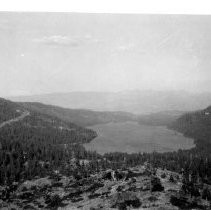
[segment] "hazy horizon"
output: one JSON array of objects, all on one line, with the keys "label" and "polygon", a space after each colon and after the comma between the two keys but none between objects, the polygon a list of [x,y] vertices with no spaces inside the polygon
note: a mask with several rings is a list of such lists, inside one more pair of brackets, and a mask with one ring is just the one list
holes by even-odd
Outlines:
[{"label": "hazy horizon", "polygon": [[211,91],[211,63],[210,59],[211,51],[211,16],[185,15],[161,15],[97,14],[63,13],[26,13],[0,12],[0,69],[0,97],[27,95],[36,95],[54,93],[83,92],[116,92],[136,90],[183,91],[194,93]]},{"label": "hazy horizon", "polygon": [[93,90],[88,91],[84,90],[80,91],[74,90],[76,91],[58,92],[46,92],[35,94],[28,94],[10,95],[0,96],[0,97],[11,98],[27,97],[34,96],[51,95],[67,94],[82,93],[88,93],[86,94],[92,93],[113,94],[117,94],[135,92],[144,93],[148,92],[148,93],[152,92],[163,93],[180,93],[180,92],[184,94],[196,95],[207,94],[211,94],[211,91],[200,91],[176,90],[163,90],[143,89],[124,89],[126,90],[108,91],[103,91]]}]

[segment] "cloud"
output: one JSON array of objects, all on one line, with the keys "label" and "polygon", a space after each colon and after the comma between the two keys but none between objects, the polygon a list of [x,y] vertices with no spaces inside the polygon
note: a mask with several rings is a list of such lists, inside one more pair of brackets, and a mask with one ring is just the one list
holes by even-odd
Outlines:
[{"label": "cloud", "polygon": [[132,43],[128,44],[125,44],[119,45],[113,49],[111,51],[111,55],[115,56],[116,55],[120,54],[121,53],[125,53],[134,52],[135,48],[135,45]]},{"label": "cloud", "polygon": [[82,45],[82,44],[89,43],[98,43],[99,41],[98,39],[94,39],[91,35],[88,34],[83,37],[76,37],[65,36],[59,35],[45,36],[41,38],[39,38],[33,39],[34,42],[41,43],[48,45],[57,46],[61,46],[78,47]]},{"label": "cloud", "polygon": [[118,46],[116,50],[120,52],[125,52],[132,51],[134,48],[134,44],[128,44],[126,45],[122,45]]},{"label": "cloud", "polygon": [[47,38],[47,36],[37,39],[32,40],[39,43],[47,44],[45,45],[61,46],[65,46],[78,47],[80,44],[80,40],[79,40],[76,38],[69,37],[65,36],[58,35],[54,35],[52,36],[48,36]]},{"label": "cloud", "polygon": [[90,43],[100,43],[101,41],[100,40],[95,38],[91,35],[90,34],[86,34],[84,37],[84,39]]}]

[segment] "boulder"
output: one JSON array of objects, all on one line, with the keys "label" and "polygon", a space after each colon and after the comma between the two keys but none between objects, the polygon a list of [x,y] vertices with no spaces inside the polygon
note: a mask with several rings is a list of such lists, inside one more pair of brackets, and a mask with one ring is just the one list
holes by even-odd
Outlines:
[{"label": "boulder", "polygon": [[20,199],[30,199],[34,197],[34,193],[31,191],[22,191],[24,192],[20,192],[16,193],[16,197]]},{"label": "boulder", "polygon": [[145,183],[144,183],[143,187],[141,189],[142,191],[146,191],[150,190],[150,184],[151,183],[147,182]]},{"label": "boulder", "polygon": [[62,176],[60,181],[58,182],[61,183],[63,187],[65,187],[69,185],[69,184],[73,179],[73,177],[69,177],[71,178],[64,176]]},{"label": "boulder", "polygon": [[97,194],[108,196],[111,192],[111,187],[109,186],[105,186],[101,188],[100,188],[94,192]]},{"label": "boulder", "polygon": [[135,177],[138,177],[143,175],[143,171],[135,170],[127,170],[124,174],[124,179],[126,180],[135,179]]},{"label": "boulder", "polygon": [[23,183],[19,186],[18,191],[23,191],[36,189],[40,189],[44,188],[49,187],[52,185],[52,181],[47,177],[43,178],[41,178],[36,180],[30,181],[28,180]]},{"label": "boulder", "polygon": [[181,196],[171,196],[170,199],[171,204],[180,208],[181,209],[200,209],[196,201],[192,200],[194,201],[190,201],[187,197]]},{"label": "boulder", "polygon": [[135,194],[135,193],[128,191],[129,192],[125,192],[117,193],[112,196],[111,203],[111,208],[126,209],[127,209],[127,207],[139,208],[141,206],[141,202],[137,197]]},{"label": "boulder", "polygon": [[57,194],[51,194],[53,195],[48,194],[46,197],[46,201],[45,201],[47,205],[48,203],[48,207],[52,207],[50,208],[55,207],[56,207],[60,206],[62,202],[62,198]]},{"label": "boulder", "polygon": [[89,195],[88,196],[89,199],[94,199],[100,196],[102,194],[95,193],[93,193]]},{"label": "boulder", "polygon": [[80,196],[83,192],[80,188],[76,189],[72,189],[70,193],[69,193],[67,197],[69,198],[76,197]]},{"label": "boulder", "polygon": [[75,203],[76,202],[82,201],[83,199],[84,198],[80,197],[75,198],[75,197],[71,199],[71,202]]},{"label": "boulder", "polygon": [[122,172],[115,170],[108,170],[105,172],[104,173],[102,177],[102,179],[103,179],[107,180],[106,179],[114,181],[120,180],[124,178],[126,177],[124,176],[126,176],[124,172]]},{"label": "boulder", "polygon": [[107,180],[112,180],[113,179],[112,176],[112,170],[108,170],[104,172],[102,176],[102,179]]}]

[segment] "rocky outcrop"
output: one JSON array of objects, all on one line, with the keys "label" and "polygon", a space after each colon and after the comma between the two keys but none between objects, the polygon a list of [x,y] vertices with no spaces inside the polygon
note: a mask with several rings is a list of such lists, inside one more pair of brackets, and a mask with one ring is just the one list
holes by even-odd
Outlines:
[{"label": "rocky outcrop", "polygon": [[49,177],[44,177],[46,178],[42,178],[35,180],[31,181],[27,180],[29,181],[26,181],[19,186],[18,191],[24,191],[37,189],[41,189],[46,188],[52,185],[52,180],[49,179]]},{"label": "rocky outcrop", "polygon": [[[92,174],[90,177],[77,179],[72,176],[67,177],[60,174],[59,172],[48,177],[25,181],[21,184],[17,183],[10,187],[0,187],[0,193],[1,197],[0,202],[0,209],[6,208],[9,209],[64,209],[114,209],[133,209],[137,208],[142,209],[161,209],[178,210],[178,208],[188,207],[193,207],[209,209],[210,190],[210,186],[206,186],[201,192],[202,198],[197,197],[197,201],[188,191],[184,196],[181,192],[183,186],[178,178],[178,174],[172,173],[164,170],[158,169],[151,172],[149,168],[141,166],[140,167],[130,168],[122,170],[110,170],[102,171],[96,174]],[[172,174],[174,181],[170,178]]]}]

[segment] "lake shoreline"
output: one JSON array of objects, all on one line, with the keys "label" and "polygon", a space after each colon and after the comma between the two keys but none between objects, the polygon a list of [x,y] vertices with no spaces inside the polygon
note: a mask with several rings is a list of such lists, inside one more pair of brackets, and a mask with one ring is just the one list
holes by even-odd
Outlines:
[{"label": "lake shoreline", "polygon": [[104,154],[110,152],[125,152],[129,154],[142,152],[151,153],[154,151],[163,153],[176,151],[180,149],[191,149],[195,147],[194,140],[190,138],[186,137],[181,133],[170,129],[165,126],[145,125],[141,125],[134,121],[129,121],[125,122],[113,122],[105,124],[99,124],[92,126],[86,127],[97,132],[98,136],[89,143],[84,145],[85,149],[98,152],[100,154]]}]

